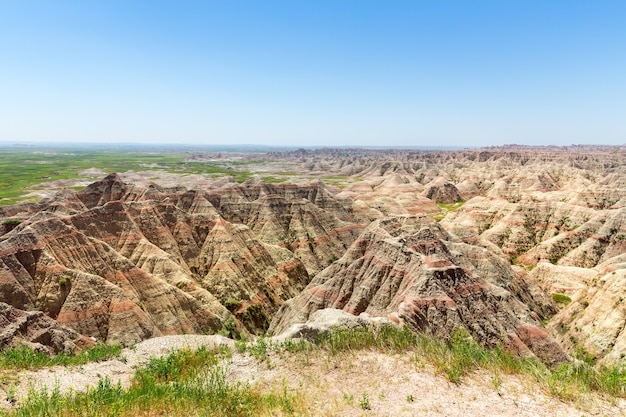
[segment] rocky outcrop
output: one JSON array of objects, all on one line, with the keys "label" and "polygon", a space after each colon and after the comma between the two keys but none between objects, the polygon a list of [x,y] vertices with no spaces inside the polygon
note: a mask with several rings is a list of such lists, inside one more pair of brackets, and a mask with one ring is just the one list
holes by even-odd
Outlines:
[{"label": "rocky outcrop", "polygon": [[353,215],[352,202],[331,194],[323,183],[316,181],[304,184],[267,184],[260,181],[250,181],[239,186],[222,187],[208,193],[206,198],[226,221],[247,225],[255,236],[263,242],[284,247],[297,256],[305,266],[309,274],[315,274],[326,267],[331,259],[335,259],[342,255],[364,227]]},{"label": "rocky outcrop", "polygon": [[126,183],[115,173],[75,194],[67,190],[27,212],[16,213],[22,220],[17,226],[0,237],[0,296],[16,308],[39,309],[58,322],[99,340],[128,344],[156,336],[181,333],[213,333],[225,326],[243,332],[262,332],[267,326],[271,316],[286,299],[293,297],[310,282],[309,274],[322,269],[335,257],[340,256],[356,237],[362,226],[353,222],[349,205],[337,199],[320,182],[299,186],[288,184],[270,185],[258,182],[241,185],[227,184],[206,189],[164,188],[156,185],[142,186]]},{"label": "rocky outcrop", "polygon": [[436,203],[447,204],[451,204],[464,200],[455,185],[447,181],[443,178],[437,178],[428,184],[427,183],[424,193],[425,196]]},{"label": "rocky outcrop", "polygon": [[374,176],[346,186],[337,196],[349,199],[354,202],[354,214],[365,223],[391,215],[409,215],[432,214],[439,212],[437,205],[430,199],[422,195],[424,187],[413,175],[394,173],[383,176]]},{"label": "rocky outcrop", "polygon": [[[513,284],[507,277],[500,277],[498,270],[507,266],[487,254],[485,249],[476,250],[477,259],[463,267],[456,263],[462,244],[449,242],[449,236],[441,226],[425,216],[421,217],[395,217],[373,222],[354,243],[342,258],[316,276],[301,294],[284,304],[272,322],[269,331],[277,334],[284,331],[295,323],[305,323],[313,312],[326,308],[338,308],[355,315],[365,312],[372,316],[383,316],[395,321],[402,320],[418,330],[446,338],[457,328],[464,327],[480,342],[492,346],[505,342],[520,352],[534,354],[551,363],[567,360],[567,356],[545,330],[532,312],[506,288]],[[515,275],[511,270],[510,277]]]},{"label": "rocky outcrop", "polygon": [[[611,259],[591,270],[587,269],[579,269],[586,272],[582,276],[579,272],[578,287],[568,293],[572,301],[563,308],[551,321],[549,327],[562,345],[577,353],[590,354],[604,362],[619,363],[623,361],[626,348],[626,255],[622,254],[618,257]],[[569,274],[570,280],[575,275]]]},{"label": "rocky outcrop", "polygon": [[296,323],[280,334],[272,338],[278,341],[283,341],[288,339],[299,338],[311,341],[323,336],[337,329],[377,329],[386,326],[397,326],[397,324],[384,317],[371,317],[366,312],[356,316],[339,309],[327,308],[314,311],[310,316],[305,323]]},{"label": "rocky outcrop", "polygon": [[9,275],[23,292],[29,295],[28,303],[40,309],[59,322],[72,328],[85,335],[115,343],[129,344],[153,336],[185,331],[202,332],[219,329],[221,325],[215,312],[178,288],[142,270],[104,241],[91,237],[72,226],[69,219],[62,220],[53,215],[41,213],[19,233],[10,234],[0,243],[2,262],[12,267],[17,273]]},{"label": "rocky outcrop", "polygon": [[51,354],[66,353],[73,353],[78,346],[93,344],[93,342],[81,336],[70,328],[61,325],[40,311],[22,311],[0,301],[0,350],[16,347],[23,345]]},{"label": "rocky outcrop", "polygon": [[469,242],[479,237],[495,244],[510,258],[532,267],[540,262],[591,268],[606,260],[623,252],[626,248],[626,209],[597,210],[561,202],[546,202],[523,200],[517,203],[480,197],[475,197],[456,211],[451,213],[442,220],[442,225],[457,237]]}]

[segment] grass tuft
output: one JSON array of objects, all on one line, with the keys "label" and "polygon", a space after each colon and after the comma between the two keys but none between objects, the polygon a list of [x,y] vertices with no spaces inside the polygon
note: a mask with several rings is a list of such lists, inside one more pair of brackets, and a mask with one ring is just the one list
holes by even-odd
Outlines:
[{"label": "grass tuft", "polygon": [[75,354],[62,353],[52,357],[45,353],[22,346],[7,350],[0,351],[0,367],[7,369],[35,369],[47,366],[62,365],[79,365],[91,362],[111,359],[119,356],[122,350],[122,346],[118,344],[113,345],[105,344],[98,344]]},{"label": "grass tuft", "polygon": [[552,300],[558,303],[566,305],[570,303],[572,301],[570,297],[564,294],[559,293],[556,293],[552,294]]},{"label": "grass tuft", "polygon": [[108,378],[101,379],[97,386],[84,393],[70,392],[62,395],[58,387],[49,392],[45,389],[31,391],[19,407],[10,411],[0,412],[1,416],[44,416],[49,417],[66,416],[70,417],[87,416],[155,416],[159,415],[178,416],[198,415],[219,417],[234,416],[241,417],[263,415],[291,415],[298,412],[298,397],[288,393],[286,386],[281,392],[259,393],[245,384],[233,383],[228,380],[227,371],[219,363],[219,358],[229,353],[200,348],[196,351],[186,350],[177,351],[166,357],[151,359],[145,367],[138,370],[130,387],[124,389],[120,383],[115,384]]}]

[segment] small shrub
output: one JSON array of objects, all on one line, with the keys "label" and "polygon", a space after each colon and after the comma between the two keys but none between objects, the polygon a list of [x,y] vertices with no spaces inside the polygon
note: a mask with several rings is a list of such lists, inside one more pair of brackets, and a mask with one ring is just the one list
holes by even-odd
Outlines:
[{"label": "small shrub", "polygon": [[583,347],[579,345],[577,341],[574,338],[573,342],[575,350],[575,357],[588,365],[592,366],[595,365],[595,364],[597,360],[596,356],[589,352]]},{"label": "small shrub", "polygon": [[559,293],[556,293],[552,294],[552,300],[558,303],[566,305],[570,303],[572,301],[570,297],[564,294]]},{"label": "small shrub", "polygon": [[12,230],[16,227],[21,223],[21,220],[17,219],[8,219],[2,222],[7,232]]},{"label": "small shrub", "polygon": [[351,394],[344,392],[342,392],[342,396],[344,400],[347,404],[352,405],[354,400],[354,396]]},{"label": "small shrub", "polygon": [[246,349],[250,354],[258,360],[262,360],[266,359],[268,351],[272,348],[272,345],[268,343],[264,337],[260,337],[253,343],[247,344]]},{"label": "small shrub", "polygon": [[70,277],[67,277],[63,276],[58,279],[58,283],[61,288],[64,289],[66,288],[70,281]]},{"label": "small shrub", "polygon": [[135,377],[137,382],[144,383],[149,382],[164,382],[179,381],[196,376],[199,368],[217,363],[216,354],[203,346],[196,351],[186,349],[175,352],[166,357],[155,357],[151,359],[144,368],[138,371]]},{"label": "small shrub", "polygon": [[247,306],[246,310],[242,312],[237,314],[239,319],[245,322],[249,325],[255,328],[265,330],[269,327],[269,319],[263,310],[262,306],[258,304],[251,304]]},{"label": "small shrub", "polygon": [[224,303],[224,305],[229,311],[233,313],[238,310],[241,306],[241,302],[239,300],[233,299],[227,299]]},{"label": "small shrub", "polygon": [[12,383],[6,390],[6,395],[7,399],[11,404],[15,404],[17,401],[17,387]]},{"label": "small shrub", "polygon": [[363,392],[362,396],[359,401],[359,405],[361,409],[366,410],[371,410],[371,404],[370,404],[367,392]]},{"label": "small shrub", "polygon": [[234,319],[231,315],[223,324],[223,328],[216,333],[218,334],[236,340],[241,339],[241,334]]}]

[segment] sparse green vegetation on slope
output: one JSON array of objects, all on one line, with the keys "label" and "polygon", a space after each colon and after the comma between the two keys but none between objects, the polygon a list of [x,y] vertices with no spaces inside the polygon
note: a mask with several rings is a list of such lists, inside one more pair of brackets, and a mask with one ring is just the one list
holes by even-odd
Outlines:
[{"label": "sparse green vegetation on slope", "polygon": [[434,218],[438,222],[442,220],[448,213],[453,212],[459,209],[464,203],[464,201],[457,201],[459,202],[451,203],[437,203],[437,205],[441,210],[441,212],[435,215]]}]

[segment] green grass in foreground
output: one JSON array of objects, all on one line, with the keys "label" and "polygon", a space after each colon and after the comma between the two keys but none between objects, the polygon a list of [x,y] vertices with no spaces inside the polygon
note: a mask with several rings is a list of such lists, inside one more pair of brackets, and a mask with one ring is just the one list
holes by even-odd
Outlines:
[{"label": "green grass in foreground", "polygon": [[0,368],[5,369],[14,369],[18,370],[25,369],[35,369],[48,366],[61,365],[80,365],[90,362],[106,360],[117,357],[121,354],[122,346],[120,345],[98,344],[75,354],[68,354],[62,353],[54,357],[51,357],[44,353],[25,347],[21,347],[0,351]]},{"label": "green grass in foreground", "polygon": [[388,353],[412,353],[416,363],[427,363],[432,365],[437,373],[441,374],[454,383],[461,383],[463,378],[475,370],[482,369],[491,373],[494,385],[499,386],[500,374],[518,374],[534,380],[550,395],[565,400],[573,401],[582,393],[595,392],[626,398],[626,362],[620,366],[592,366],[593,361],[578,361],[574,363],[564,364],[552,370],[534,358],[522,358],[502,347],[491,349],[482,346],[475,342],[464,329],[459,330],[447,341],[439,340],[427,335],[416,334],[407,328],[384,327],[376,331],[365,329],[338,329],[317,340],[312,344],[288,341],[278,345],[272,345],[262,338],[253,343],[237,343],[237,348],[242,352],[248,352],[258,359],[263,359],[269,351],[278,349],[309,354],[315,351],[322,351],[332,355],[336,355],[368,349]]},{"label": "green grass in foreground", "polygon": [[126,389],[106,378],[86,393],[61,394],[58,388],[50,392],[46,390],[37,391],[32,390],[19,408],[11,411],[0,411],[0,415],[25,417],[42,416],[50,417],[57,416],[71,417],[86,416],[213,416],[247,416],[290,414],[295,410],[296,397],[287,393],[285,389],[278,393],[259,393],[247,385],[228,382],[226,370],[218,363],[219,357],[227,353],[200,348],[196,351],[182,350],[162,358],[152,358],[144,368],[137,371],[130,387]]},{"label": "green grass in foreground", "polygon": [[[284,386],[282,392],[262,392],[245,384],[230,382],[218,359],[232,354],[226,349],[218,352],[202,348],[197,351],[182,350],[166,357],[153,359],[143,368],[138,370],[130,387],[125,389],[104,379],[87,393],[61,394],[58,389],[51,391],[32,391],[19,408],[4,412],[0,411],[0,416],[163,416],[233,416],[292,415],[305,413],[305,398],[298,394],[288,393]],[[243,353],[249,353],[259,360],[270,361],[270,353],[306,358],[321,354],[342,361],[365,350],[410,354],[416,366],[420,367],[427,363],[432,365],[435,371],[455,383],[461,383],[465,376],[480,368],[490,373],[495,389],[499,388],[502,374],[517,374],[536,382],[546,393],[561,399],[574,401],[583,393],[594,391],[615,396],[626,396],[626,371],[615,368],[594,368],[585,363],[563,365],[556,369],[550,369],[533,359],[521,358],[503,349],[487,349],[477,344],[463,331],[458,332],[447,342],[423,335],[417,335],[407,329],[385,327],[375,330],[365,329],[335,330],[312,343],[288,340],[282,343],[271,343],[263,337],[254,342],[237,342],[236,349]]]}]

